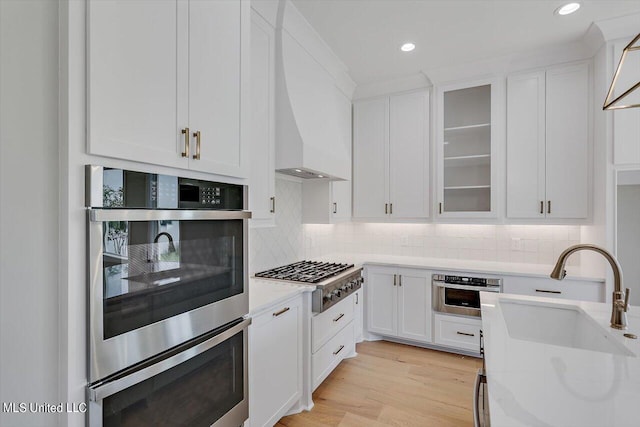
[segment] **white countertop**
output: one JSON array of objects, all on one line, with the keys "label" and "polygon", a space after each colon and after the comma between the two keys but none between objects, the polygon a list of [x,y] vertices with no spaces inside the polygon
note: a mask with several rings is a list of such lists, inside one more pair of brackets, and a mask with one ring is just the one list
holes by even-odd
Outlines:
[{"label": "white countertop", "polygon": [[[412,267],[423,268],[438,271],[450,271],[500,275],[509,275],[548,278],[554,266],[535,264],[494,262],[484,261],[401,256],[385,255],[360,254],[336,253],[317,258],[317,260],[336,262],[347,262],[359,265],[391,265],[401,267]],[[567,279],[574,279],[590,281],[604,282],[604,278],[581,274],[580,268],[569,266],[565,269],[568,271]]]},{"label": "white countertop", "polygon": [[254,316],[265,310],[270,308],[274,305],[291,298],[301,293],[312,292],[315,288],[314,286],[293,284],[277,281],[273,281],[261,279],[250,278],[249,283],[249,315]]},{"label": "white countertop", "polygon": [[[482,316],[491,423],[493,427],[539,426],[576,427],[636,427],[640,425],[640,416],[636,407],[640,402],[640,341],[622,337],[623,332],[630,332],[640,336],[640,307],[631,307],[628,314],[628,331],[618,331],[609,327],[611,304],[576,301],[562,301],[546,298],[486,293],[481,293]],[[636,356],[627,356],[528,341],[511,337],[504,319],[500,301],[505,299],[575,305],[591,316],[608,335],[610,340],[618,341]]]}]

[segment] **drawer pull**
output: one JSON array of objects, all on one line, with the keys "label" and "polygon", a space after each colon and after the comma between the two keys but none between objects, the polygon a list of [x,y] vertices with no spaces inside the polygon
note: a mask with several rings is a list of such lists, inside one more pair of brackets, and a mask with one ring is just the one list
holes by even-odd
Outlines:
[{"label": "drawer pull", "polygon": [[542,293],[556,294],[560,294],[562,293],[561,291],[547,290],[539,289],[535,289],[535,292]]},{"label": "drawer pull", "polygon": [[334,322],[338,322],[343,316],[344,318],[344,313],[341,313],[337,318],[333,319]]},{"label": "drawer pull", "polygon": [[333,355],[337,355],[339,353],[343,350],[345,346],[343,345],[341,345],[334,353],[333,351]]},{"label": "drawer pull", "polygon": [[278,311],[273,313],[273,316],[276,317],[281,315],[290,310],[290,307],[286,307]]},{"label": "drawer pull", "polygon": [[476,335],[472,333],[469,333],[457,331],[458,336],[459,335],[463,335],[466,336],[473,337]]}]

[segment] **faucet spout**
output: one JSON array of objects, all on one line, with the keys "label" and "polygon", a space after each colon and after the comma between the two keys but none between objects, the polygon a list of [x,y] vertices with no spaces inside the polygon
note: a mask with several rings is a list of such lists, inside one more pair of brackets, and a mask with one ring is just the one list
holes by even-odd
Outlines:
[{"label": "faucet spout", "polygon": [[167,232],[159,232],[154,239],[154,243],[158,243],[160,237],[165,236],[167,237],[169,241],[169,245],[168,250],[170,252],[176,252],[176,250],[172,236]]},{"label": "faucet spout", "polygon": [[581,250],[588,250],[596,252],[604,256],[609,263],[613,271],[614,279],[613,303],[611,321],[611,327],[617,329],[627,329],[627,318],[626,313],[628,309],[629,291],[628,287],[624,292],[622,287],[623,279],[621,266],[615,257],[605,249],[596,245],[588,244],[578,244],[568,248],[561,253],[550,275],[551,279],[562,280],[566,275],[565,265],[570,255]]}]

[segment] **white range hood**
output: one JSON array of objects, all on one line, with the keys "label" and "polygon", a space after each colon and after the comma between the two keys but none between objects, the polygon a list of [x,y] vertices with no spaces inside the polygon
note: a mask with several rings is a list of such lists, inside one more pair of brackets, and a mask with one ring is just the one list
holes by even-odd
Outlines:
[{"label": "white range hood", "polygon": [[313,56],[309,52],[323,43],[316,33],[304,39],[304,43],[300,43],[292,34],[300,38],[305,35],[305,26],[306,22],[291,4],[283,1],[280,5],[276,33],[276,171],[306,179],[350,180],[351,176],[351,101],[338,87],[332,74]]}]

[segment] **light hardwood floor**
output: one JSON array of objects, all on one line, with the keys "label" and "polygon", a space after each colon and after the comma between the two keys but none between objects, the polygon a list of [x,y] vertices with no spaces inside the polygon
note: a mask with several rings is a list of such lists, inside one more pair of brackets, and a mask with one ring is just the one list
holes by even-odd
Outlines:
[{"label": "light hardwood floor", "polygon": [[453,427],[473,427],[472,398],[476,370],[483,364],[480,359],[383,341],[361,343],[357,345],[358,357],[344,360],[312,395],[315,405],[311,411],[282,418],[275,427],[309,427],[332,426],[374,427],[378,426]]}]

